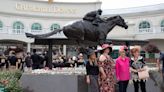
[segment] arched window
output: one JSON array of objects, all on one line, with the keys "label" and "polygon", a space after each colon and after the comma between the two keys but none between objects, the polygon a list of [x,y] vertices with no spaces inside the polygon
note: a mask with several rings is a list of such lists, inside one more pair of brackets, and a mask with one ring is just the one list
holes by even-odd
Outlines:
[{"label": "arched window", "polygon": [[16,34],[20,34],[24,33],[24,26],[22,22],[18,21],[16,21],[15,23],[14,21],[13,28],[13,33]]},{"label": "arched window", "polygon": [[161,23],[161,27],[164,27],[164,20],[162,20]]},{"label": "arched window", "polygon": [[3,28],[3,24],[1,20],[0,22],[0,30],[4,29]]},{"label": "arched window", "polygon": [[151,30],[150,29],[151,27],[149,22],[145,21],[144,21],[140,23],[139,26],[139,32],[150,32]]},{"label": "arched window", "polygon": [[58,24],[52,24],[50,30],[53,31],[56,29],[60,29],[60,25]]},{"label": "arched window", "polygon": [[164,32],[164,20],[162,20],[161,23],[160,27],[161,25],[161,32]]},{"label": "arched window", "polygon": [[31,29],[33,32],[37,32],[42,30],[42,27],[40,23],[33,23],[31,27]]},{"label": "arched window", "polygon": [[144,21],[140,23],[139,28],[140,29],[146,28],[150,28],[150,23],[146,21]]}]

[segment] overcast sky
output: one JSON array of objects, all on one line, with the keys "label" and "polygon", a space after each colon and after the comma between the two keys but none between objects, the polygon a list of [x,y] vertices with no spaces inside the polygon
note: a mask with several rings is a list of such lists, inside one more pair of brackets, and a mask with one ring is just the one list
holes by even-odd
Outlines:
[{"label": "overcast sky", "polygon": [[[98,1],[102,1],[102,9],[113,9],[124,8],[133,7],[144,6],[157,4],[164,3],[164,0],[78,0],[80,1],[76,0],[54,0],[55,3],[55,1],[58,2],[56,1],[65,2],[89,2],[87,1],[91,2]],[[48,0],[44,0],[42,1],[46,1]]]},{"label": "overcast sky", "polygon": [[157,4],[164,3],[164,0],[101,0],[102,2],[102,9],[109,9],[124,8],[133,7],[144,6]]}]

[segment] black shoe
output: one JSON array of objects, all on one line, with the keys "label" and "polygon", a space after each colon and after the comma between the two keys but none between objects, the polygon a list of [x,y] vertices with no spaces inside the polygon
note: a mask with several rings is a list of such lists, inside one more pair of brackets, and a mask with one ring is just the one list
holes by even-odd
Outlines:
[{"label": "black shoe", "polygon": [[94,26],[98,26],[98,24],[97,23],[93,23]]}]

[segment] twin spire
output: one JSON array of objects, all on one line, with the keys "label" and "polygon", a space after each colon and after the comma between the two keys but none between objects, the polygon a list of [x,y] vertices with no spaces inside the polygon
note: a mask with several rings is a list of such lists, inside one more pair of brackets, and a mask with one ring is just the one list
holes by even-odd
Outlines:
[{"label": "twin spire", "polygon": [[53,3],[53,0],[48,0],[48,3]]}]

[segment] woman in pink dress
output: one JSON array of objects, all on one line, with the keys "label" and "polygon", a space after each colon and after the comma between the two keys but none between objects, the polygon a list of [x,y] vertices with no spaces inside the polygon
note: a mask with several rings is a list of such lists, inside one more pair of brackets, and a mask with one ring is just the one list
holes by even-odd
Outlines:
[{"label": "woman in pink dress", "polygon": [[111,46],[107,44],[103,44],[102,47],[103,50],[101,52],[101,56],[99,57],[99,61],[98,63],[100,71],[99,83],[100,85],[100,92],[115,92],[115,88],[114,84],[115,86],[114,73],[114,62],[112,58],[108,55],[111,51],[112,53],[112,48]]}]

